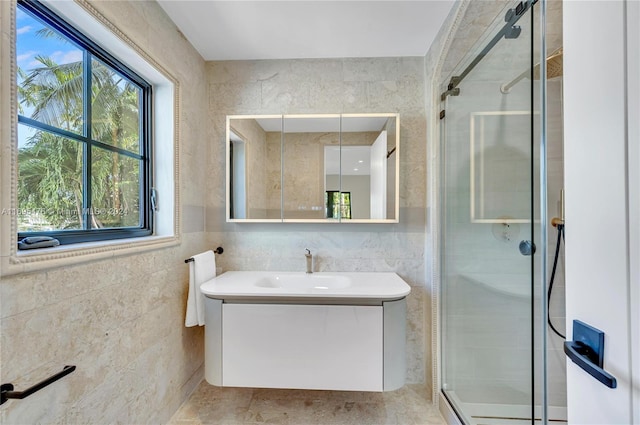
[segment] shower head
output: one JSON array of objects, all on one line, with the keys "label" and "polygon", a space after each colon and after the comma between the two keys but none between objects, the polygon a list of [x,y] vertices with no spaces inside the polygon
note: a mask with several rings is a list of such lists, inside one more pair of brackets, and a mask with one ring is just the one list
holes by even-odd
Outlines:
[{"label": "shower head", "polygon": [[[562,76],[563,72],[563,52],[562,48],[560,48],[546,59],[547,71],[547,79],[556,78],[554,77]],[[540,64],[538,64],[534,67],[533,76],[534,80],[540,80]]]},{"label": "shower head", "polygon": [[[546,65],[547,79],[558,77],[563,75],[563,49],[559,48],[546,59]],[[533,71],[527,70],[522,73],[510,82],[501,86],[501,92],[505,94],[510,92],[510,89],[521,80],[533,76],[533,80],[540,80],[540,62],[534,66]]]}]

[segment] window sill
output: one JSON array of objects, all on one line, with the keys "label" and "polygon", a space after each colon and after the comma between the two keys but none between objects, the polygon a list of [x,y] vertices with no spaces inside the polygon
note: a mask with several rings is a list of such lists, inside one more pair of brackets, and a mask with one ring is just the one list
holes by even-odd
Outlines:
[{"label": "window sill", "polygon": [[69,266],[86,262],[122,256],[174,246],[180,244],[180,239],[175,236],[148,236],[145,237],[81,243],[56,246],[58,247],[19,251],[8,257],[2,258],[2,275],[6,276],[29,272],[40,271],[63,266]]}]

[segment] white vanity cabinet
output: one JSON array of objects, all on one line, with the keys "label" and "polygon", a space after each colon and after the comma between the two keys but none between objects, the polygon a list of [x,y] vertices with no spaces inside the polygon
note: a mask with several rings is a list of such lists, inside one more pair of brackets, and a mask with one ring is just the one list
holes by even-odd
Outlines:
[{"label": "white vanity cabinet", "polygon": [[311,304],[273,301],[268,303],[234,301],[230,302],[206,297],[205,352],[205,377],[210,384],[220,386],[367,391],[388,391],[403,387],[405,380],[406,299],[375,302],[369,300],[360,305],[355,302],[351,305],[315,302]]}]

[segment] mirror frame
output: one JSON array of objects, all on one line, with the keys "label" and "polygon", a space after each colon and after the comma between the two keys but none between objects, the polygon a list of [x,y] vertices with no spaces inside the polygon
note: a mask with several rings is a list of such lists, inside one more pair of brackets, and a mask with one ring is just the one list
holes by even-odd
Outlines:
[{"label": "mirror frame", "polygon": [[[237,223],[298,223],[357,224],[392,224],[399,223],[400,201],[400,135],[400,117],[398,113],[346,113],[344,114],[278,114],[256,115],[227,115],[226,120],[225,140],[226,160],[226,202],[225,206],[226,222]],[[284,189],[281,185],[280,198],[281,210],[279,219],[241,219],[231,218],[230,203],[231,194],[230,163],[230,148],[229,144],[231,128],[231,120],[238,119],[273,119],[277,118],[282,120],[281,151],[284,147],[284,118],[291,117],[326,118],[330,116],[340,117],[340,137],[342,137],[342,123],[344,118],[366,118],[385,117],[389,119],[395,119],[395,138],[396,142],[395,149],[392,153],[395,157],[394,194],[393,198],[394,206],[394,218],[386,219],[298,219],[284,218],[282,207]],[[281,154],[281,183],[283,176],[284,160]]]}]

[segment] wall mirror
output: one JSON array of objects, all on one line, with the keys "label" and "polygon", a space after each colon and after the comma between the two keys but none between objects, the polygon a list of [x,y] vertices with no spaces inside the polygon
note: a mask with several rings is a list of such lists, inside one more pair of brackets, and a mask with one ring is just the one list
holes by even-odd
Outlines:
[{"label": "wall mirror", "polygon": [[227,146],[227,221],[281,221],[282,217],[281,199],[282,195],[281,187],[282,127],[282,115],[274,116],[245,116],[239,117],[231,116],[227,118],[226,134]]},{"label": "wall mirror", "polygon": [[[283,219],[291,221],[338,221],[341,216],[331,216],[327,217],[325,205],[325,167],[330,166],[339,170],[340,166],[340,115],[286,115],[283,121],[284,136],[283,141]],[[338,150],[338,158],[325,158],[325,147],[332,147]],[[332,165],[325,163],[331,161]]]},{"label": "wall mirror", "polygon": [[372,114],[342,114],[263,116],[228,116],[227,121],[227,221],[238,222],[260,221],[327,223],[397,223],[399,216],[399,115],[390,113]]}]

